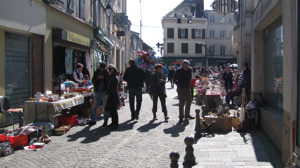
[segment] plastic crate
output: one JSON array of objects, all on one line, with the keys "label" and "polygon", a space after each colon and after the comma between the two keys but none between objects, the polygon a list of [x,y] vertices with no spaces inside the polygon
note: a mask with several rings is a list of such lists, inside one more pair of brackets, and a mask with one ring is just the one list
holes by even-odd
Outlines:
[{"label": "plastic crate", "polygon": [[77,125],[77,115],[69,116],[63,115],[65,116],[59,116],[58,118],[58,122],[59,126],[66,125],[70,125],[72,127]]},{"label": "plastic crate", "polygon": [[0,134],[0,139],[2,142],[9,141],[10,141],[13,147],[13,148],[17,148],[21,147],[29,145],[28,144],[28,135],[20,135],[12,137],[10,136],[5,136],[4,134]]}]

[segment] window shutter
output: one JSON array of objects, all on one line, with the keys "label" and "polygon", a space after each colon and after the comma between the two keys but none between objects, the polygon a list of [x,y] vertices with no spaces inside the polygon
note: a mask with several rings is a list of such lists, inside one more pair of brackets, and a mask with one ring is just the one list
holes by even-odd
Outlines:
[{"label": "window shutter", "polygon": [[192,29],[192,39],[195,39],[195,29]]},{"label": "window shutter", "polygon": [[205,29],[202,29],[202,38],[205,39]]}]

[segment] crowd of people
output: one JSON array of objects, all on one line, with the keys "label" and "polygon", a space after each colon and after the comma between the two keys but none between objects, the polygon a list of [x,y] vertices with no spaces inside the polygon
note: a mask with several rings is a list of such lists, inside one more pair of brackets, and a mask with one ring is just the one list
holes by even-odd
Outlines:
[{"label": "crowd of people", "polygon": [[[241,94],[241,89],[245,88],[248,101],[250,97],[251,81],[251,72],[246,62],[244,65],[244,70],[240,73],[236,70],[231,69],[227,66],[203,67],[198,66],[191,68],[189,60],[184,60],[180,67],[174,66],[175,65],[167,67],[163,64],[157,64],[151,68],[147,66],[143,69],[137,66],[136,60],[129,60],[129,66],[125,71],[125,73],[119,73],[114,65],[107,65],[104,63],[100,63],[99,67],[94,73],[92,83],[94,86],[94,101],[91,119],[88,123],[90,125],[95,125],[97,121],[96,117],[97,109],[100,105],[104,105],[104,121],[103,126],[107,126],[113,129],[118,129],[118,113],[117,111],[121,105],[125,105],[123,100],[120,97],[120,85],[123,85],[123,81],[126,81],[129,95],[129,105],[131,113],[131,120],[138,120],[142,104],[142,96],[143,92],[147,92],[150,96],[153,102],[152,110],[153,116],[153,120],[157,120],[157,104],[159,99],[161,103],[161,108],[164,115],[165,122],[168,122],[168,112],[166,104],[166,99],[167,97],[165,84],[169,81],[173,90],[176,83],[179,102],[179,123],[183,122],[183,119],[192,119],[196,118],[190,115],[190,109],[193,99],[196,83],[208,74],[215,71],[219,72],[221,78],[222,78],[226,93],[226,104],[231,107],[230,102],[234,103],[234,97]],[[75,73],[73,73],[75,79],[82,80],[78,82],[86,83],[80,73],[82,67],[79,65]],[[108,125],[108,121],[111,116],[111,124]]]}]

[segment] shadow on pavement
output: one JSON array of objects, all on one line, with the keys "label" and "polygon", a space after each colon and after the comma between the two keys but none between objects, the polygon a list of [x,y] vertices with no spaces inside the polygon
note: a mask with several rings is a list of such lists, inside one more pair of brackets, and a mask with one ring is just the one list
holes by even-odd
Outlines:
[{"label": "shadow on pavement", "polygon": [[175,104],[171,105],[173,106],[179,106],[179,103]]},{"label": "shadow on pavement", "polygon": [[164,122],[162,122],[154,123],[154,120],[152,120],[150,121],[146,124],[142,126],[140,126],[137,130],[140,132],[147,132],[152,129],[154,129],[160,125],[162,123]]},{"label": "shadow on pavement", "polygon": [[243,138],[245,144],[251,143],[252,144],[254,148],[257,161],[262,162],[271,162],[272,166],[277,168],[278,167],[282,167],[281,157],[280,153],[276,148],[266,136],[263,132],[258,129],[254,129],[256,130],[248,130],[244,132],[239,132],[241,137]]},{"label": "shadow on pavement", "polygon": [[134,126],[137,122],[138,121],[134,121],[128,120],[124,122],[120,124],[119,123],[118,129],[115,131],[125,131],[133,129]]},{"label": "shadow on pavement", "polygon": [[66,136],[69,138],[68,141],[68,142],[72,142],[77,140],[78,139],[82,137],[86,137],[90,132],[90,128],[92,127],[89,126],[87,126],[82,129],[82,130],[75,133],[71,135]]},{"label": "shadow on pavement", "polygon": [[165,129],[164,128],[164,133],[167,134],[171,134],[171,137],[177,137],[180,135],[178,134],[184,131],[186,126],[189,124],[189,120],[184,120],[183,123],[179,123],[179,122],[175,125],[172,126],[172,127]]}]

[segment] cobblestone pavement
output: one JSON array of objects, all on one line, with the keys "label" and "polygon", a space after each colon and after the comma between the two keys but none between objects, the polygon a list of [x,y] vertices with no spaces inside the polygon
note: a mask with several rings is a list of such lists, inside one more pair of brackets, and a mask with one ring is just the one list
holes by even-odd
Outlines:
[{"label": "cobblestone pavement", "polygon": [[[120,123],[118,130],[114,131],[101,127],[103,121],[98,121],[97,125],[91,127],[87,126],[77,126],[72,128],[67,134],[60,136],[52,136],[52,142],[43,149],[39,151],[30,151],[18,150],[12,155],[0,158],[0,167],[87,167],[112,168],[167,168],[170,164],[169,153],[177,150],[180,154],[180,162],[182,163],[185,151],[184,138],[187,136],[193,135],[194,131],[195,120],[185,121],[183,125],[178,124],[178,99],[173,99],[176,95],[175,89],[170,89],[168,84],[167,91],[167,106],[170,119],[168,123],[164,122],[164,117],[161,111],[160,105],[158,105],[158,120],[151,122],[152,118],[152,102],[148,94],[144,94],[140,118],[138,121],[130,121],[130,110],[127,102],[125,107],[118,111]],[[202,138],[194,146],[198,163],[197,167],[236,167],[248,165],[255,167],[259,166],[272,167],[267,153],[264,148],[264,143],[268,143],[268,140],[260,141],[260,137],[265,137],[261,134],[254,134],[254,139],[251,134],[246,134],[244,137],[237,133],[233,132],[225,135],[217,135],[212,138]],[[194,115],[195,108],[199,108],[193,104],[191,110],[191,114]],[[247,142],[244,141],[246,135],[248,138]]]}]

